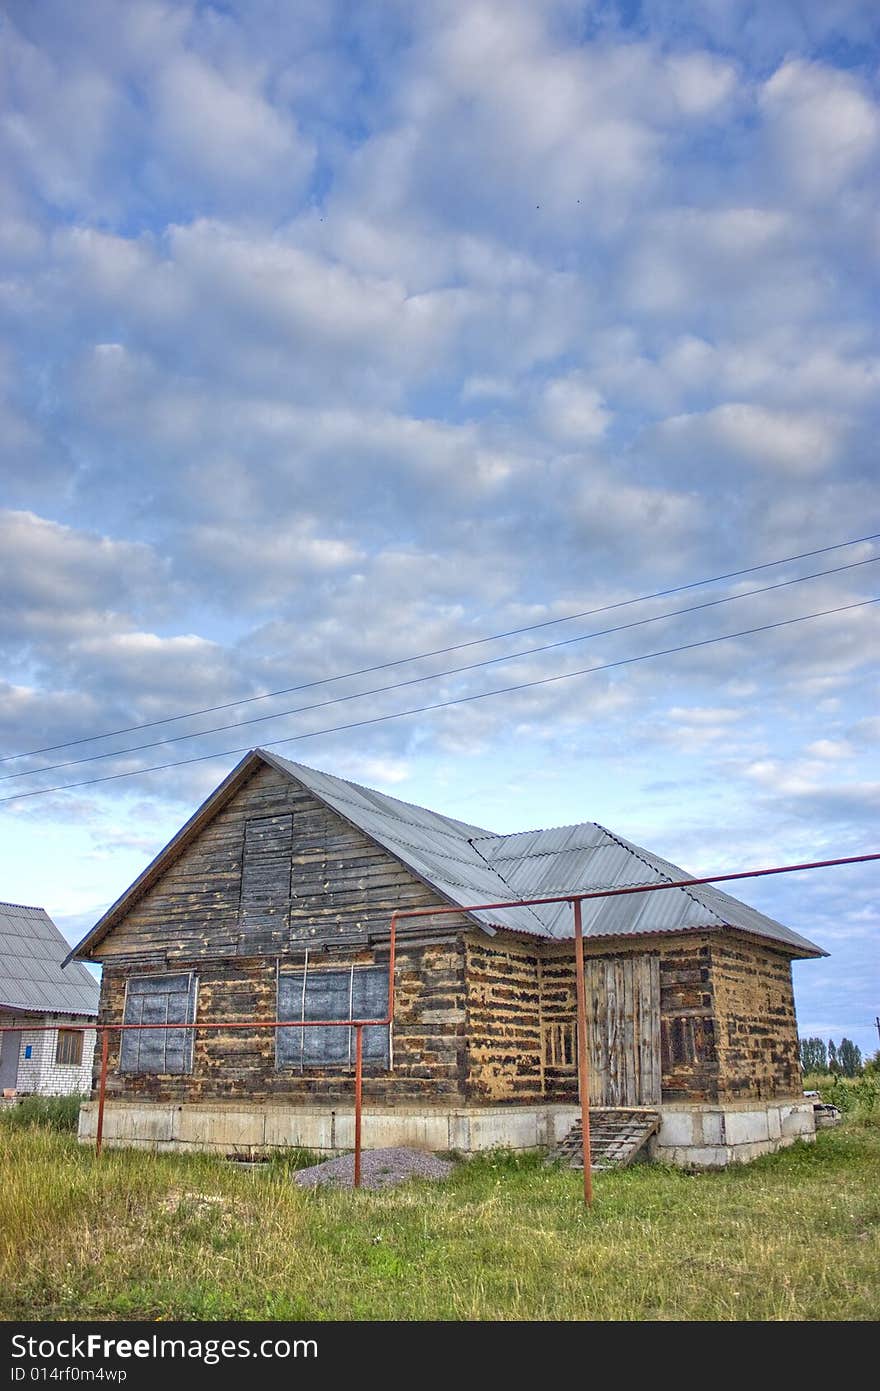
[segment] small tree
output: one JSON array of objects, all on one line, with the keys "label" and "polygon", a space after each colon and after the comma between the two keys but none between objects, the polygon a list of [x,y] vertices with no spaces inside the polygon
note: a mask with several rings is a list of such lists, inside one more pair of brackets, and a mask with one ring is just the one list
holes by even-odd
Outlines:
[{"label": "small tree", "polygon": [[847,1038],[843,1038],[838,1049],[837,1058],[840,1070],[845,1077],[853,1078],[860,1074],[862,1069],[862,1061],[860,1048]]},{"label": "small tree", "polygon": [[833,1040],[829,1038],[827,1049],[828,1068],[831,1073],[837,1074],[840,1070],[837,1053],[837,1049]]}]

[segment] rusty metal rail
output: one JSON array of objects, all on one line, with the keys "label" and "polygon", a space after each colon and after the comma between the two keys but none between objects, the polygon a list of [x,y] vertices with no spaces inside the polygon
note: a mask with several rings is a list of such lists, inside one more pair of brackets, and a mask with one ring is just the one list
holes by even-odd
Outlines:
[{"label": "rusty metal rail", "polygon": [[397,927],[400,920],[568,902],[573,908],[577,1002],[578,1079],[583,1141],[584,1203],[590,1207],[592,1200],[589,1117],[589,1078],[582,917],[582,903],[587,900],[652,892],[870,862],[880,860],[880,852],[868,854],[637,885],[608,889],[473,904],[394,910],[389,924],[389,981],[387,1010],[383,1018],[346,1020],[252,1020],[138,1024],[108,1023],[3,1026],[3,1032],[51,1033],[59,1028],[84,1033],[94,1031],[101,1034],[101,1057],[95,1149],[96,1155],[101,1155],[109,1052],[110,1031],[169,1029],[193,1031],[205,1030],[343,1027],[356,1030],[354,1094],[355,1114],[354,1187],[361,1187],[363,1047],[364,1027],[389,1027],[393,1024]]}]

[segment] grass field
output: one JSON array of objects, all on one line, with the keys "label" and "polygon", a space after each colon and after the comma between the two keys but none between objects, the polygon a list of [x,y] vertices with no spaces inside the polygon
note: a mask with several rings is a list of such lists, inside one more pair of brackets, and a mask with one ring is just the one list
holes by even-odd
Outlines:
[{"label": "grass field", "polygon": [[493,1155],[463,1164],[445,1184],[412,1183],[385,1193],[307,1192],[292,1184],[285,1162],[243,1172],[215,1158],[108,1151],[99,1162],[68,1133],[0,1124],[0,1314],[5,1319],[320,1319],[863,1320],[875,1318],[880,1304],[880,1130],[875,1115],[855,1117],[806,1144],[726,1172],[691,1175],[664,1167],[643,1165],[597,1176],[595,1208],[585,1214],[577,1172],[545,1169],[537,1159]]}]

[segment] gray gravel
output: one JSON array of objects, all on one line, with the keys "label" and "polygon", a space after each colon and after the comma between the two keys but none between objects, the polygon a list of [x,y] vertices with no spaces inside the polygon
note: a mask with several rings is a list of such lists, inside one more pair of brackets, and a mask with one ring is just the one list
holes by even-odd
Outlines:
[{"label": "gray gravel", "polygon": [[[440,1180],[447,1178],[454,1168],[453,1164],[430,1153],[403,1147],[363,1150],[361,1158],[361,1178],[363,1187],[373,1189],[396,1185],[413,1178]],[[350,1154],[332,1159],[313,1167],[298,1170],[293,1175],[294,1181],[306,1188],[327,1185],[337,1187],[353,1187],[354,1171],[354,1156]]]}]

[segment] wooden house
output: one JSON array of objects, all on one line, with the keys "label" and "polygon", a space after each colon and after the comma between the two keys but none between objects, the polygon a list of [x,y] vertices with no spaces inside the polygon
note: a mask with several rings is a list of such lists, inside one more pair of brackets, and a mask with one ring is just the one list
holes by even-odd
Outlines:
[{"label": "wooden house", "polygon": [[[163,1147],[219,1147],[226,1153],[288,1145],[338,1151],[352,1145],[353,1018],[382,1017],[387,996],[389,924],[394,909],[494,902],[682,878],[685,872],[595,823],[501,836],[258,750],[249,753],[70,955],[102,965],[101,1022],[341,1019],[340,1028],[128,1032],[111,1036],[104,1137],[110,1143]],[[621,1117],[637,1109],[654,1117],[652,1153],[683,1164],[722,1164],[814,1135],[812,1105],[803,1099],[790,961],[825,954],[803,937],[712,886],[587,901],[584,905],[592,1105]],[[577,1119],[573,927],[568,904],[413,918],[399,924],[393,1025],[364,1031],[364,1144],[411,1144],[444,1151],[557,1144]],[[95,1134],[95,1101],[83,1111],[81,1138]]]},{"label": "wooden house", "polygon": [[43,908],[0,902],[0,1095],[7,1103],[26,1095],[86,1094],[91,1088],[95,1032],[82,1028],[96,1017],[98,1009],[98,983],[90,971],[78,962],[62,965],[69,957],[69,945]]}]

